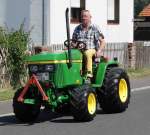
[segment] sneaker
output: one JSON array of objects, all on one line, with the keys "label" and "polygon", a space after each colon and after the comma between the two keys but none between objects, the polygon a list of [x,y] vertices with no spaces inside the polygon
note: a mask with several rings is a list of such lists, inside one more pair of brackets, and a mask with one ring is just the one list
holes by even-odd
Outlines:
[{"label": "sneaker", "polygon": [[91,78],[87,78],[85,81],[85,84],[91,84]]},{"label": "sneaker", "polygon": [[92,78],[93,76],[93,75],[89,70],[87,73],[87,78]]}]

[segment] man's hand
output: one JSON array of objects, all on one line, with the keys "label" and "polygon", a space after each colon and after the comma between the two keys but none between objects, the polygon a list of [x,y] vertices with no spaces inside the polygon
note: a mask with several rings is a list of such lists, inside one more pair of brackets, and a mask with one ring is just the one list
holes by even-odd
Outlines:
[{"label": "man's hand", "polygon": [[105,41],[103,37],[101,36],[100,35],[99,42],[99,48],[95,55],[95,57],[99,58],[99,57],[103,56],[102,50],[104,49],[105,45]]},{"label": "man's hand", "polygon": [[71,42],[71,46],[72,48],[76,48],[77,46],[77,42],[75,43],[76,42]]},{"label": "man's hand", "polygon": [[95,57],[97,57],[98,58],[102,56],[103,55],[101,50],[100,49],[96,52]]}]

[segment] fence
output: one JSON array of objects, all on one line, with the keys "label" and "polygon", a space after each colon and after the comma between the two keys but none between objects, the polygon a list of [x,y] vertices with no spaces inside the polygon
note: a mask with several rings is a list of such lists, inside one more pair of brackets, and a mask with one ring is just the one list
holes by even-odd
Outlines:
[{"label": "fence", "polygon": [[110,59],[112,59],[116,57],[118,60],[118,61],[123,68],[128,68],[129,64],[129,58],[128,53],[129,55],[128,50],[128,43],[107,43],[105,48],[104,51],[104,56],[106,56]]},{"label": "fence", "polygon": [[0,48],[0,88],[4,88],[10,86],[9,83],[10,85],[10,77],[8,73],[7,62],[6,63],[7,57],[8,52],[6,48]]},{"label": "fence", "polygon": [[137,42],[134,42],[133,46],[135,46],[135,53],[136,51],[135,56],[136,54],[135,59],[136,57],[135,62],[135,68],[139,69],[140,68],[149,68],[150,66],[150,42],[146,41],[148,42],[139,41],[135,41]]},{"label": "fence", "polygon": [[[128,60],[129,62],[128,57],[128,43],[107,43],[105,48],[103,52],[103,55],[109,58],[109,59],[118,58],[118,60],[122,67],[123,66],[125,68],[129,67],[128,66]],[[62,44],[55,44],[51,46],[51,50],[54,52],[63,50],[64,49],[64,45]]]}]

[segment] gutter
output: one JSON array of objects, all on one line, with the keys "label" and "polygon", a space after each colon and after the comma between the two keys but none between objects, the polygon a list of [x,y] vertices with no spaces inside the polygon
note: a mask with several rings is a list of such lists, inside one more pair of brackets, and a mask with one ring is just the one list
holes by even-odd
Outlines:
[{"label": "gutter", "polygon": [[44,46],[45,42],[45,0],[42,0],[42,46]]}]

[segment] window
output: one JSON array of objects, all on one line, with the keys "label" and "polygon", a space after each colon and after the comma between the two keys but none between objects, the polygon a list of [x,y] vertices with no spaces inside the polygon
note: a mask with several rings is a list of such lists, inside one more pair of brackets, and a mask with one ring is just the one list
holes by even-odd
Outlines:
[{"label": "window", "polygon": [[120,0],[107,0],[107,23],[110,24],[119,24],[120,18]]},{"label": "window", "polygon": [[81,21],[81,15],[80,17],[81,11],[85,9],[85,0],[71,0],[71,23],[80,23]]}]

